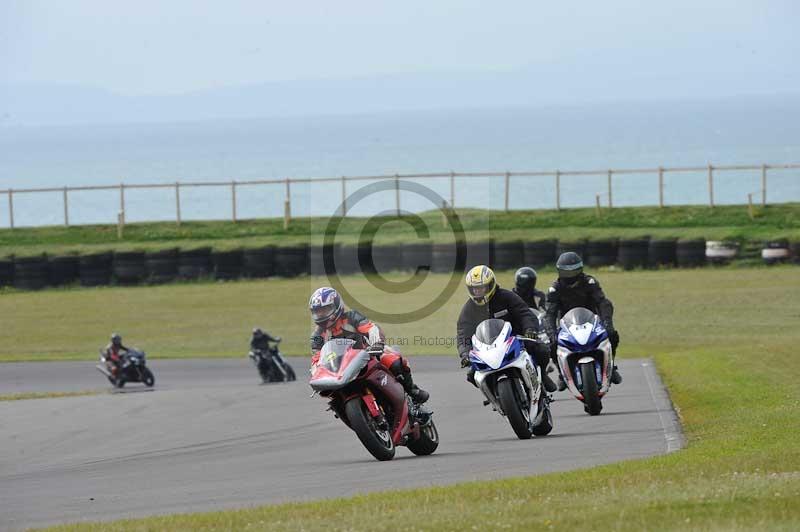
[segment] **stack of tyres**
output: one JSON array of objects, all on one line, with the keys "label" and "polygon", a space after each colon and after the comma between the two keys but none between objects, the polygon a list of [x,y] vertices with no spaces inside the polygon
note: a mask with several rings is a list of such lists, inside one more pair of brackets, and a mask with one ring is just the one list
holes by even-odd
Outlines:
[{"label": "stack of tyres", "polygon": [[336,245],[334,248],[334,268],[337,275],[347,275],[362,272],[358,260],[358,246],[350,244],[346,244],[344,245]]},{"label": "stack of tyres", "polygon": [[477,265],[484,265],[488,266],[492,264],[493,260],[493,252],[494,244],[493,240],[472,242],[468,240],[466,244],[466,263],[462,269],[466,271]]},{"label": "stack of tyres", "polygon": [[243,253],[243,275],[249,278],[265,278],[274,274],[274,262],[275,246],[264,246],[266,247],[245,249]]},{"label": "stack of tyres", "polygon": [[65,256],[51,257],[49,261],[49,284],[52,286],[62,286],[71,284],[75,282],[79,279],[79,257],[76,255],[67,255]]},{"label": "stack of tyres", "polygon": [[522,241],[510,241],[508,242],[495,242],[493,252],[492,267],[497,270],[516,270],[524,265],[524,253]]},{"label": "stack of tyres", "polygon": [[788,262],[791,256],[791,253],[788,240],[784,239],[779,239],[765,242],[761,254],[763,260],[767,265],[771,265]]},{"label": "stack of tyres", "polygon": [[706,244],[704,239],[689,239],[687,240],[678,240],[676,247],[676,259],[678,266],[682,268],[702,266],[705,262],[705,252]]},{"label": "stack of tyres", "polygon": [[586,241],[580,240],[575,241],[558,241],[556,247],[556,254],[555,252],[556,259],[562,254],[566,252],[574,252],[583,258],[586,253]]},{"label": "stack of tyres", "polygon": [[178,247],[145,253],[144,259],[148,277],[150,282],[157,284],[172,282],[178,277],[178,262],[179,252]]},{"label": "stack of tyres", "polygon": [[[311,245],[309,248],[309,271],[311,275],[326,275],[335,273],[337,269],[337,265],[335,263],[336,245],[328,244],[326,245]],[[328,257],[326,265],[326,257]]]},{"label": "stack of tyres", "polygon": [[7,286],[12,286],[14,277],[14,262],[12,257],[8,257],[4,258],[0,258],[0,287]]},{"label": "stack of tyres", "polygon": [[715,264],[725,264],[731,261],[737,256],[739,248],[739,243],[732,241],[706,241],[706,258],[708,262]]},{"label": "stack of tyres", "polygon": [[48,283],[49,274],[48,261],[46,255],[42,254],[37,256],[27,257],[17,257],[14,262],[14,287],[29,290],[37,290],[46,287]]},{"label": "stack of tyres", "polygon": [[608,266],[616,264],[618,252],[618,242],[614,239],[600,239],[598,240],[591,240],[586,243],[584,262],[588,265],[593,267]]},{"label": "stack of tyres", "polygon": [[677,239],[672,239],[664,238],[662,239],[651,239],[649,244],[648,253],[648,265],[653,268],[668,267],[674,267],[677,262],[676,250],[677,248]]},{"label": "stack of tyres", "polygon": [[794,264],[800,264],[800,241],[794,241],[796,242],[792,242],[791,247],[792,256]]},{"label": "stack of tyres", "polygon": [[145,253],[140,251],[131,251],[127,252],[118,252],[114,253],[113,262],[113,274],[119,284],[126,285],[134,285],[143,282],[147,277],[147,269],[145,261]]},{"label": "stack of tyres", "polygon": [[372,246],[371,251],[372,259],[375,271],[380,274],[401,270],[403,263],[403,259],[401,246],[396,244],[390,245],[378,245]]},{"label": "stack of tyres", "polygon": [[211,273],[212,264],[211,263],[211,248],[207,247],[203,247],[190,250],[180,250],[178,260],[178,274],[181,279],[192,280],[209,277]]},{"label": "stack of tyres", "polygon": [[460,262],[459,260],[458,245],[452,243],[436,243],[432,245],[431,252],[431,271],[438,273],[450,273],[463,270],[465,261],[465,247],[461,247]]},{"label": "stack of tyres", "polygon": [[555,264],[556,260],[556,240],[527,241],[523,245],[523,256],[525,265],[537,268]]},{"label": "stack of tyres", "polygon": [[289,247],[281,247],[275,248],[274,261],[275,269],[275,273],[280,276],[287,277],[295,277],[309,272],[309,248],[307,244],[303,244]]},{"label": "stack of tyres", "polygon": [[431,270],[432,266],[432,245],[429,243],[415,243],[402,246],[402,270],[409,271],[415,273]]},{"label": "stack of tyres", "polygon": [[82,255],[79,259],[79,268],[80,284],[83,286],[103,286],[111,284],[112,274],[112,253],[108,252],[103,252],[86,255]]},{"label": "stack of tyres", "polygon": [[649,251],[649,238],[639,238],[637,239],[623,239],[619,241],[618,252],[618,262],[621,267],[625,269],[643,268],[648,265]]},{"label": "stack of tyres", "polygon": [[240,248],[236,250],[222,251],[214,251],[211,255],[214,271],[214,277],[218,280],[232,280],[240,278],[242,274],[243,256],[243,252]]}]

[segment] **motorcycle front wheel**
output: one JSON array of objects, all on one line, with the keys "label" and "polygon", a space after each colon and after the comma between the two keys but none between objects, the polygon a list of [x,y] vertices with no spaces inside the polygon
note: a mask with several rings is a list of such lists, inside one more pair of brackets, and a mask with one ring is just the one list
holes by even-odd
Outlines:
[{"label": "motorcycle front wheel", "polygon": [[143,367],[141,371],[142,378],[142,382],[148,387],[154,386],[155,379],[153,373],[147,367]]},{"label": "motorcycle front wheel", "polygon": [[363,445],[377,460],[384,461],[392,460],[395,456],[396,448],[392,438],[390,429],[382,429],[378,427],[368,410],[361,396],[350,399],[345,405],[345,412],[351,427],[356,434]]},{"label": "motorcycle front wheel", "polygon": [[584,399],[584,410],[590,415],[594,416],[600,414],[602,407],[602,403],[598,393],[598,388],[595,371],[594,363],[584,363],[580,365],[583,388],[582,392]]},{"label": "motorcycle front wheel", "polygon": [[517,385],[516,379],[512,378],[504,378],[497,383],[497,390],[500,403],[515,433],[519,439],[530,439],[532,435],[529,410],[523,408],[522,401],[518,396],[518,392],[514,389]]}]

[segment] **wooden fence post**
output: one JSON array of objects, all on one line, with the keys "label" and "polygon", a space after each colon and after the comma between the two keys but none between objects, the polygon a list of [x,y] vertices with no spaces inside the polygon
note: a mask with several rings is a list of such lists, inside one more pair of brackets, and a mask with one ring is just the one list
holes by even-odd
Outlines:
[{"label": "wooden fence post", "polygon": [[119,187],[120,193],[120,210],[122,218],[122,222],[124,225],[125,213],[125,188],[124,183],[121,183]]},{"label": "wooden fence post", "polygon": [[231,189],[232,197],[231,195],[232,203],[232,220],[235,224],[237,222],[236,187],[236,183],[234,179],[231,183]]},{"label": "wooden fence post", "polygon": [[505,191],[504,208],[505,212],[509,212],[509,196],[510,178],[510,174],[507,170],[505,173]]},{"label": "wooden fence post", "polygon": [[289,178],[286,178],[285,183],[285,191],[286,193],[284,205],[284,230],[287,230],[289,226],[291,218],[291,195],[290,182]]},{"label": "wooden fence post", "polygon": [[63,190],[63,198],[64,220],[64,224],[67,228],[69,225],[68,200],[68,188],[65,186]]},{"label": "wooden fence post", "polygon": [[663,189],[664,185],[663,184],[663,176],[664,172],[663,168],[659,165],[658,172],[658,179],[659,201],[659,207],[662,208],[664,207]]},{"label": "wooden fence post", "polygon": [[714,197],[713,174],[713,167],[710,163],[708,166],[708,181],[709,201],[710,208],[714,208]]},{"label": "wooden fence post", "polygon": [[559,210],[561,209],[560,190],[560,171],[556,170],[555,176],[556,196],[556,209]]},{"label": "wooden fence post", "polygon": [[342,217],[346,217],[347,213],[347,204],[346,197],[347,199],[346,190],[346,177],[342,175],[341,180],[341,203],[342,207],[341,214]]},{"label": "wooden fence post", "polygon": [[610,168],[608,171],[607,181],[608,197],[608,207],[613,209],[613,199],[612,176],[613,172]]},{"label": "wooden fence post", "polygon": [[455,172],[451,170],[450,175],[450,208],[454,209],[455,207],[455,182],[454,180],[455,176]]},{"label": "wooden fence post", "polygon": [[752,197],[752,193],[748,193],[748,215],[751,220],[754,220],[754,213]]},{"label": "wooden fence post", "polygon": [[396,206],[396,217],[400,217],[401,213],[400,208],[400,197],[399,178],[399,174],[395,174],[395,178]]},{"label": "wooden fence post", "polygon": [[14,218],[13,195],[13,191],[10,187],[8,190],[8,195],[9,217],[9,225],[10,229],[14,230]]},{"label": "wooden fence post", "polygon": [[761,203],[762,207],[766,207],[767,187],[767,165],[763,163],[761,170]]},{"label": "wooden fence post", "polygon": [[599,218],[601,217],[601,210],[600,195],[596,193],[596,217]]},{"label": "wooden fence post", "polygon": [[181,224],[181,215],[180,192],[180,183],[176,181],[175,186],[175,191],[176,213],[176,221],[178,226],[182,225]]}]

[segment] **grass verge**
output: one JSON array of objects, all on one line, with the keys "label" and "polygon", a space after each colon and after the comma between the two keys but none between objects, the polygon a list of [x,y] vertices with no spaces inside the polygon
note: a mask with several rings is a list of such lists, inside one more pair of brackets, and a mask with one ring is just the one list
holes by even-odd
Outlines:
[{"label": "grass verge", "polygon": [[[481,240],[492,238],[499,240],[559,238],[566,240],[590,238],[642,236],[747,240],[761,240],[781,237],[800,239],[800,204],[788,203],[756,208],[754,219],[749,218],[746,205],[708,207],[700,206],[648,207],[623,207],[598,211],[589,208],[553,210],[512,211],[508,212],[468,209],[456,211],[470,239]],[[243,220],[236,223],[226,221],[186,222],[179,226],[171,222],[137,223],[126,226],[123,239],[117,239],[116,225],[100,225],[65,227],[60,226],[7,229],[0,230],[0,255],[30,255],[45,252],[52,254],[106,250],[157,249],[168,247],[187,247],[212,246],[219,249],[291,244],[322,241],[329,218],[302,218],[293,220],[288,230],[284,230],[282,219]],[[418,240],[408,218],[387,218],[376,236],[377,244]],[[440,212],[420,213],[433,241],[452,241],[451,232],[443,226]],[[346,218],[337,232],[337,243],[351,243],[357,241],[366,221],[362,218]]]},{"label": "grass verge", "polygon": [[36,399],[75,397],[83,396],[96,395],[103,392],[96,390],[86,390],[84,391],[62,392],[26,392],[11,394],[0,394],[0,401],[14,401]]},{"label": "grass verge", "polygon": [[800,448],[796,441],[800,430],[800,359],[795,354],[800,336],[800,286],[793,271],[784,269],[765,274],[764,270],[638,272],[602,276],[609,293],[618,303],[623,352],[653,356],[682,418],[689,447],[673,454],[565,473],[360,496],[352,498],[209,513],[166,516],[109,523],[59,526],[50,531],[259,530],[384,530],[395,527],[411,530],[597,530],[630,531],[653,530],[799,530],[800,522]]}]

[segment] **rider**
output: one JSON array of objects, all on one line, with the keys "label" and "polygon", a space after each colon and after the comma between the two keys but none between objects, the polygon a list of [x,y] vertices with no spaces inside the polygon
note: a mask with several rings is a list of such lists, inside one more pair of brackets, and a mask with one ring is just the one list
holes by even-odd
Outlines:
[{"label": "rider", "polygon": [[250,348],[253,350],[260,350],[272,352],[275,348],[274,346],[270,346],[270,342],[277,343],[281,341],[281,337],[273,337],[268,333],[265,332],[261,329],[257,327],[253,329],[250,344]]},{"label": "rider", "polygon": [[[499,287],[492,270],[483,264],[472,268],[467,274],[465,280],[469,297],[462,309],[457,324],[457,345],[462,367],[470,366],[469,353],[472,347],[471,339],[480,323],[485,320],[495,318],[510,322],[514,335],[522,335],[534,339],[540,331],[538,321],[528,305],[514,292]],[[542,379],[545,389],[549,392],[556,391],[556,385],[545,372],[549,359],[549,349],[538,343],[533,344],[532,354],[542,371]],[[466,379],[474,385],[474,369],[470,369]]]},{"label": "rider", "polygon": [[129,353],[129,349],[123,345],[121,336],[117,333],[112,333],[109,344],[105,347],[104,351],[107,365],[112,375],[115,376],[119,370],[119,366],[121,361],[121,353]]},{"label": "rider", "polygon": [[419,404],[426,402],[430,394],[414,384],[408,361],[398,353],[390,350],[385,350],[385,337],[380,327],[356,310],[346,309],[337,291],[329,287],[321,287],[314,292],[309,301],[309,309],[316,326],[311,336],[312,366],[318,363],[321,349],[326,341],[336,338],[354,339],[358,345],[366,348],[368,352],[379,359],[381,364],[392,373],[415,402]]},{"label": "rider", "polygon": [[[612,349],[612,356],[615,356],[619,340],[619,335],[613,324],[613,304],[605,295],[596,278],[583,273],[583,263],[581,258],[576,252],[565,252],[560,255],[557,261],[558,280],[554,281],[548,292],[544,321],[544,327],[551,340],[553,361],[558,366],[555,354],[558,327],[557,323],[560,318],[570,310],[577,307],[584,307],[598,315],[608,334]],[[611,380],[615,384],[619,384],[623,381],[616,365],[614,365]],[[565,389],[566,385],[559,370],[559,390]]]},{"label": "rider", "polygon": [[546,303],[546,295],[542,292],[536,289],[537,273],[532,267],[524,266],[516,271],[515,276],[515,287],[511,290],[515,293],[531,308],[543,311]]}]

